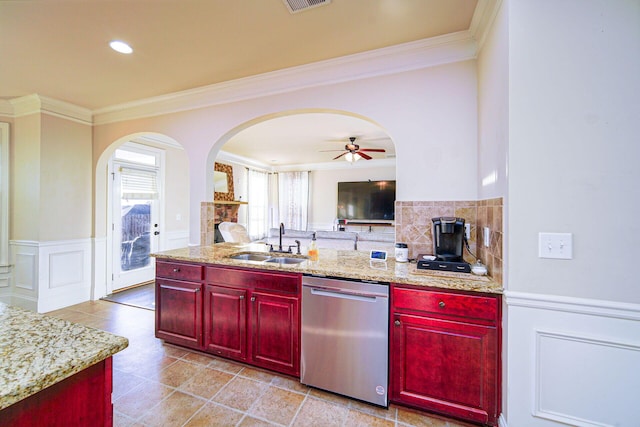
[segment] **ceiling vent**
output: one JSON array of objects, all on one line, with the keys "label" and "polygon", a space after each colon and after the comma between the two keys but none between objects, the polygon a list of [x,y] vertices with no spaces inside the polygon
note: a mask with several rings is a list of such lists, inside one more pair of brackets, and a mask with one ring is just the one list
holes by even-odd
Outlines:
[{"label": "ceiling vent", "polygon": [[283,1],[291,13],[296,13],[313,8],[329,4],[332,0],[283,0]]}]

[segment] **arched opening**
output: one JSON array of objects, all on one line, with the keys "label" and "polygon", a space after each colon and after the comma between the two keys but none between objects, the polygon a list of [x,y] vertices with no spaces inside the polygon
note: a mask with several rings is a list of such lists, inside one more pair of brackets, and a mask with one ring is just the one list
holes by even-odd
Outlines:
[{"label": "arched opening", "polygon": [[189,225],[189,161],[181,145],[173,139],[161,134],[146,132],[141,132],[122,137],[110,144],[102,153],[96,163],[95,175],[94,264],[94,300],[109,294],[115,289],[127,287],[153,279],[154,260],[147,253],[187,246]]},{"label": "arched opening", "polygon": [[[307,222],[304,230],[338,230],[337,195],[339,182],[378,181],[395,181],[395,145],[390,135],[381,125],[366,117],[347,111],[320,109],[305,109],[274,113],[256,118],[231,130],[215,143],[207,157],[206,185],[208,200],[213,203],[215,163],[222,163],[232,167],[236,200],[248,201],[248,205],[239,205],[236,221],[246,226],[251,224],[252,203],[248,193],[248,171],[257,170],[272,174],[281,174],[297,171],[309,171],[309,192]],[[268,229],[282,221],[271,200]],[[353,231],[376,231],[393,233],[394,227],[381,228],[362,226],[350,228]],[[348,144],[355,144],[362,156],[349,157]],[[202,223],[213,224],[220,218],[208,218]],[[270,195],[277,191],[271,183]],[[201,244],[213,243],[205,239]],[[207,231],[203,230],[203,236],[207,236]],[[251,235],[254,239],[260,235]]]}]

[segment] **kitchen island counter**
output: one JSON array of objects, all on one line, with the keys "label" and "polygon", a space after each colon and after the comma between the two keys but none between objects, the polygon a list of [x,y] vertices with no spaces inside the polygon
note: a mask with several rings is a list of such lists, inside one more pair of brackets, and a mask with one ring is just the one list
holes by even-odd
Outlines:
[{"label": "kitchen island counter", "polygon": [[[392,257],[385,262],[369,261],[369,252],[352,250],[343,250],[321,249],[318,262],[307,260],[298,264],[286,264],[237,260],[228,257],[240,253],[269,253],[266,245],[255,243],[246,244],[228,243],[219,243],[211,246],[198,246],[176,249],[153,254],[157,258],[165,260],[248,268],[330,276],[351,279],[368,280],[455,290],[495,294],[502,294],[502,285],[485,276],[475,276],[471,274],[418,270],[415,263],[397,263]],[[272,257],[285,256],[297,256],[287,254],[271,253]]]},{"label": "kitchen island counter", "polygon": [[128,347],[128,339],[85,326],[0,303],[0,411],[33,395],[109,358],[114,354]]}]

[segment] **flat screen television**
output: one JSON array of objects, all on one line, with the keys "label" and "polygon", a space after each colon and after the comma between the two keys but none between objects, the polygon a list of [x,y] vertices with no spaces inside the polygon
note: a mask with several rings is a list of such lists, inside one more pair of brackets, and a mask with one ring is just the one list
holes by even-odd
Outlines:
[{"label": "flat screen television", "polygon": [[394,220],[395,208],[396,180],[382,181],[344,182],[338,182],[338,190],[337,219],[342,220],[346,219],[353,220]]}]

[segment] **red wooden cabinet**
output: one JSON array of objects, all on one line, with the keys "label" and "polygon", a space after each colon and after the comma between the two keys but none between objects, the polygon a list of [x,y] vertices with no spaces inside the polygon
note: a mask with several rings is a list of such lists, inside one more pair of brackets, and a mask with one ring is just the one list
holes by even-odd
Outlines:
[{"label": "red wooden cabinet", "polygon": [[204,309],[205,350],[211,353],[240,360],[247,361],[247,344],[246,340],[247,330],[247,297],[248,291],[244,289],[237,289],[207,284],[204,297],[205,311]]},{"label": "red wooden cabinet", "polygon": [[496,425],[500,410],[500,296],[481,296],[403,288],[394,286],[392,292],[391,359],[391,398],[393,402],[485,424]]},{"label": "red wooden cabinet", "polygon": [[156,337],[172,343],[200,350],[203,348],[203,325],[202,266],[177,263],[158,262],[156,264],[156,320],[155,331]]},{"label": "red wooden cabinet", "polygon": [[262,272],[218,267],[206,267],[205,315],[205,349],[209,352],[294,376],[299,376],[300,341],[300,275]]},{"label": "red wooden cabinet", "polygon": [[0,426],[22,427],[43,426],[55,427],[80,426],[100,426],[109,427],[113,425],[112,384],[112,358],[110,357],[95,364],[0,411]]},{"label": "red wooden cabinet", "polygon": [[300,330],[298,325],[299,311],[299,297],[265,292],[253,292],[252,297],[251,309],[252,343],[252,361],[260,366],[293,375],[299,376],[299,362],[300,358],[299,335]]}]

